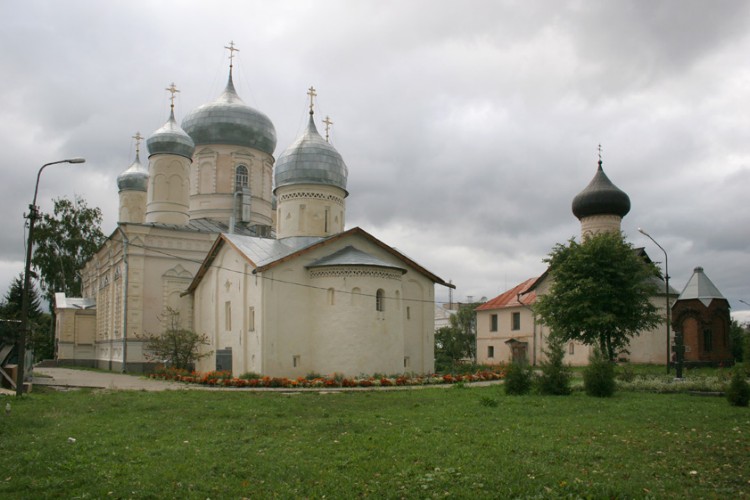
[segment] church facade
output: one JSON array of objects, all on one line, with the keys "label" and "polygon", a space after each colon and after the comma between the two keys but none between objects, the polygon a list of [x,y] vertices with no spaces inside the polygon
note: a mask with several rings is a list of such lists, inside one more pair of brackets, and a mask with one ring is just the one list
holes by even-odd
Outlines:
[{"label": "church facade", "polygon": [[83,297],[78,299],[58,294],[56,336],[58,363],[93,366],[110,370],[143,371],[154,365],[145,352],[144,335],[163,332],[165,316],[176,312],[182,327],[209,337],[208,356],[199,361],[197,370],[229,369],[235,376],[249,371],[271,376],[301,376],[307,374],[429,373],[434,370],[434,284],[453,286],[360,228],[345,229],[348,170],[339,152],[316,130],[312,87],[308,128],[275,160],[276,132],[268,116],[244,104],[233,87],[231,63],[227,86],[219,98],[190,112],[179,126],[174,119],[174,98],[168,121],[148,138],[148,168],[142,166],[138,149],[134,163],[118,177],[120,206],[118,226],[83,270]]}]

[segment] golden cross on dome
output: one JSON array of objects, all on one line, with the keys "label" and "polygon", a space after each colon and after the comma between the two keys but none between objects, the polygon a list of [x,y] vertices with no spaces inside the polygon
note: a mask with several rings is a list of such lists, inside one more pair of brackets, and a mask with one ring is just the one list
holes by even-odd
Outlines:
[{"label": "golden cross on dome", "polygon": [[317,96],[316,92],[313,86],[311,86],[308,90],[307,94],[310,98],[310,114],[313,114],[313,108],[314,104],[313,102],[313,98]]},{"label": "golden cross on dome", "polygon": [[144,137],[142,136],[141,136],[140,132],[136,132],[136,134],[131,138],[135,139],[136,153],[138,157],[140,149],[140,144]]},{"label": "golden cross on dome", "polygon": [[331,126],[334,122],[332,122],[329,116],[326,116],[326,117],[323,121],[326,127],[325,130],[326,136],[325,138],[327,142],[331,142],[329,140],[329,133]]},{"label": "golden cross on dome", "polygon": [[238,52],[241,50],[236,48],[235,47],[234,42],[232,41],[231,40],[229,46],[225,46],[224,48],[230,51],[230,57],[229,55],[230,61],[230,66],[231,68],[233,64],[234,52]]},{"label": "golden cross on dome", "polygon": [[171,107],[174,108],[174,106],[175,94],[180,92],[176,87],[173,81],[170,86],[165,89],[166,90],[171,93],[171,98],[170,96],[171,103]]}]

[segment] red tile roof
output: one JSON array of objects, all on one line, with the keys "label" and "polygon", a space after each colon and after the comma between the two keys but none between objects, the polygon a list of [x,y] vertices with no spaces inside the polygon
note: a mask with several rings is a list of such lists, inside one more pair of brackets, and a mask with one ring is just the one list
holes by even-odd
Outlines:
[{"label": "red tile roof", "polygon": [[[523,282],[511,289],[490,300],[476,308],[477,311],[484,310],[489,310],[516,307],[523,305],[527,306],[533,304],[536,298],[536,292],[525,293],[536,281],[539,278],[535,277]],[[520,294],[521,303],[518,299]]]}]

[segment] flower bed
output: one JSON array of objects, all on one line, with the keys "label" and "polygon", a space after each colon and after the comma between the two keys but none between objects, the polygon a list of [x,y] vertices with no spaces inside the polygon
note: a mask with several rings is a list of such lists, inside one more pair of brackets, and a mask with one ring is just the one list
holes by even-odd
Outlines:
[{"label": "flower bed", "polygon": [[163,368],[149,374],[150,378],[211,386],[229,387],[286,388],[339,388],[409,386],[449,384],[499,380],[505,376],[505,371],[500,368],[493,370],[483,370],[472,374],[454,375],[449,374],[441,375],[436,374],[419,376],[403,375],[389,377],[381,376],[364,376],[347,378],[337,374],[325,377],[316,377],[312,378],[300,377],[294,379],[264,376],[255,378],[241,378],[233,377],[229,371],[214,371],[205,373],[169,368]]}]

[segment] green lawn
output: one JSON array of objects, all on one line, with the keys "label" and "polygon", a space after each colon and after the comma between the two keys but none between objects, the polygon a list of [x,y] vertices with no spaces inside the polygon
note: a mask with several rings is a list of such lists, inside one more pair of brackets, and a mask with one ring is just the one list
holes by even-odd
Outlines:
[{"label": "green lawn", "polygon": [[288,394],[227,391],[130,392],[84,391],[34,393],[21,399],[1,398],[0,403],[12,402],[11,415],[0,414],[0,498],[315,498],[503,498],[516,497],[529,498],[733,498],[750,494],[750,409],[732,407],[722,398],[672,394],[618,392],[614,398],[601,400],[577,392],[568,397],[505,396],[501,386],[478,388],[454,387],[399,391]]}]

